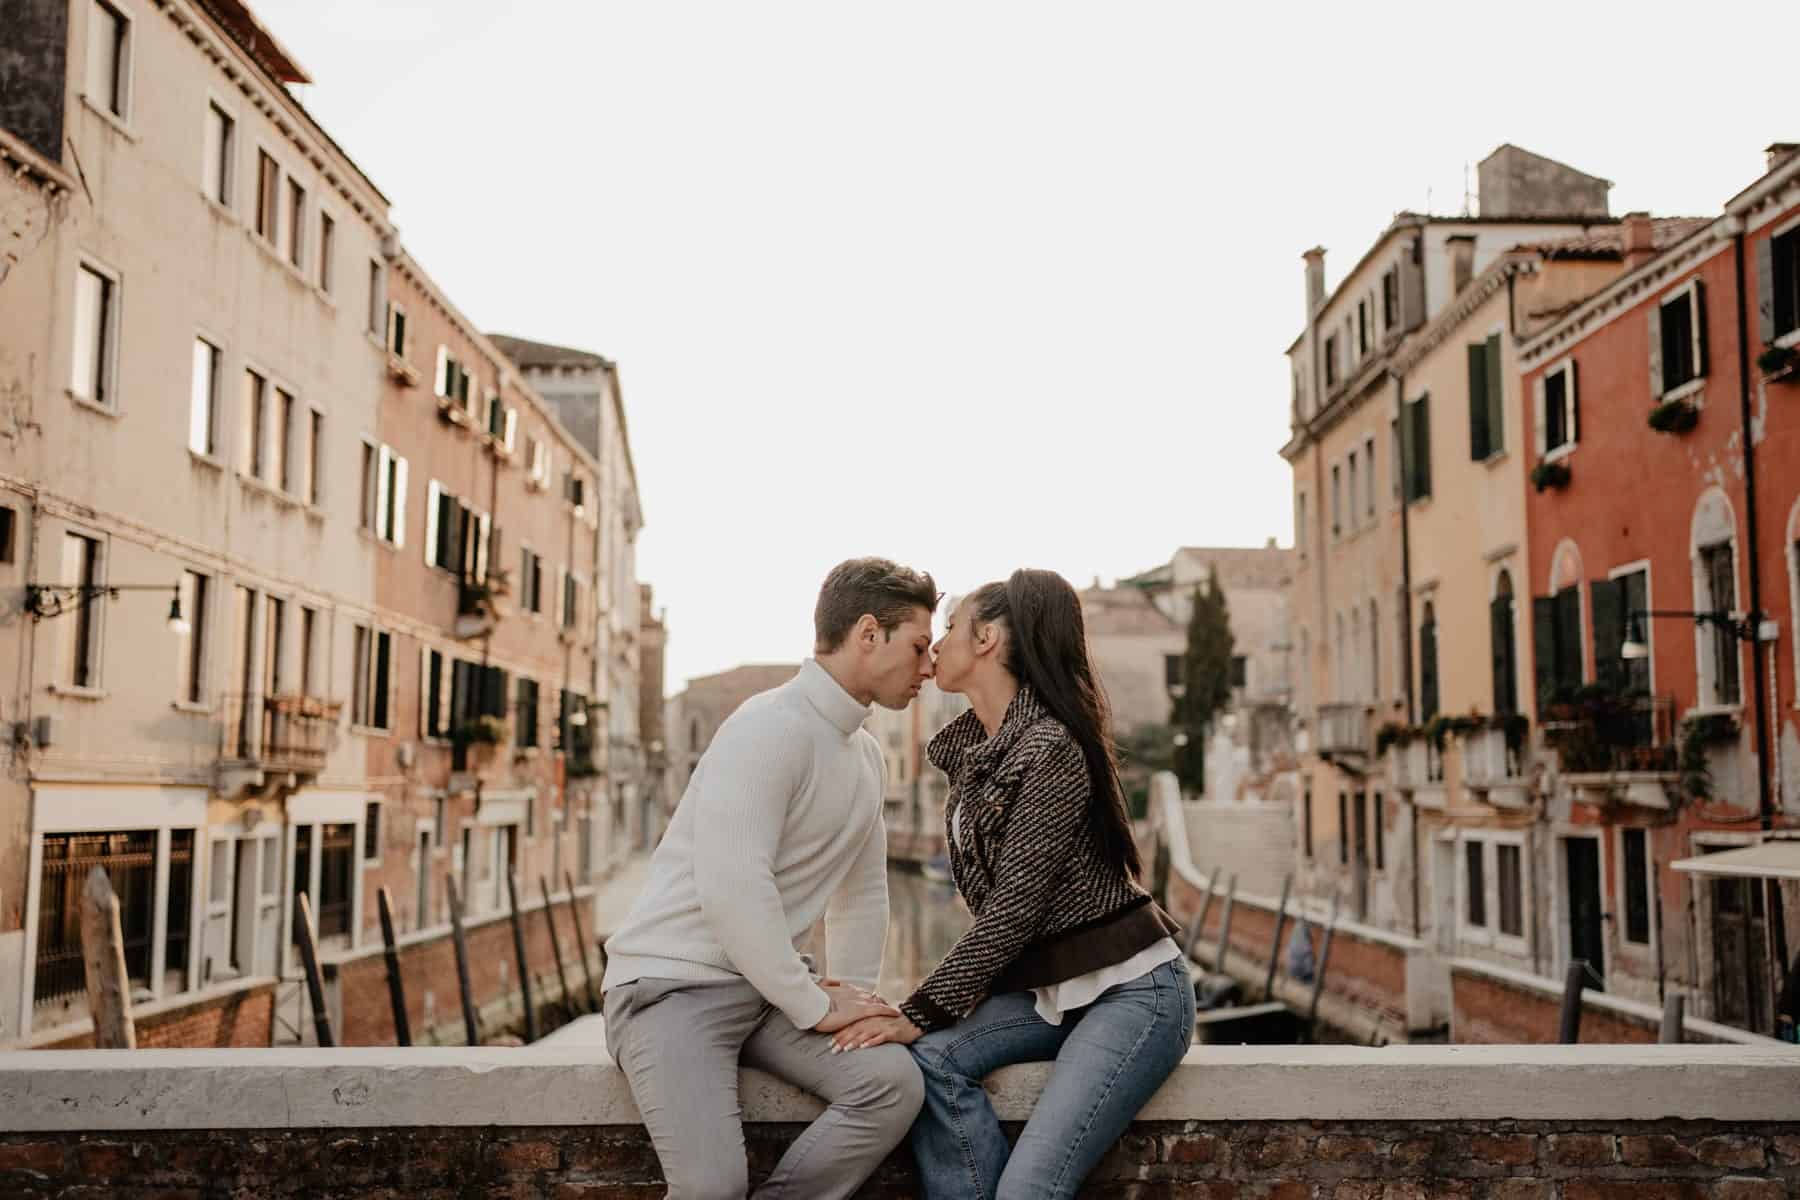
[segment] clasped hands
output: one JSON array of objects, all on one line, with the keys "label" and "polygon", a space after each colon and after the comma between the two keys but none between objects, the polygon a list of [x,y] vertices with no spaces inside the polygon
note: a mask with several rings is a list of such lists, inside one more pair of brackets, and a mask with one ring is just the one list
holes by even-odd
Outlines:
[{"label": "clasped hands", "polygon": [[832,1002],[826,1016],[812,1028],[817,1032],[833,1034],[832,1054],[888,1043],[907,1045],[923,1035],[923,1031],[877,993],[832,979],[819,982]]}]

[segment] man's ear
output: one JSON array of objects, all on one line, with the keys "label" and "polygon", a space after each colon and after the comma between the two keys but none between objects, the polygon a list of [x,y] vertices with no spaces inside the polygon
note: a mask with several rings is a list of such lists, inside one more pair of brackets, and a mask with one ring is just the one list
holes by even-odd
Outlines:
[{"label": "man's ear", "polygon": [[880,622],[871,614],[865,613],[859,617],[852,631],[852,637],[858,645],[871,649],[879,643],[881,632]]}]

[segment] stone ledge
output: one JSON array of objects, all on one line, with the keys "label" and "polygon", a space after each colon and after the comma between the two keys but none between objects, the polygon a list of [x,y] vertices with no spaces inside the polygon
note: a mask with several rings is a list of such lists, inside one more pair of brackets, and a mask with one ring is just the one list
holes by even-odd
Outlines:
[{"label": "stone ledge", "polygon": [[[530,1048],[395,1048],[0,1052],[0,1132],[158,1131],[162,1130],[632,1125],[640,1120],[623,1076],[600,1048],[565,1043]],[[1196,1047],[1139,1116],[1141,1121],[1441,1121],[1525,1119],[1641,1122],[1671,1119],[1793,1121],[1800,1089],[1800,1052],[1786,1048],[1629,1045],[1530,1046],[1414,1046]],[[750,1122],[805,1122],[822,1110],[817,1100],[760,1072],[746,1070],[741,1085],[745,1117]],[[1048,1063],[1004,1068],[987,1082],[1002,1120],[1026,1120],[1049,1072]]]}]

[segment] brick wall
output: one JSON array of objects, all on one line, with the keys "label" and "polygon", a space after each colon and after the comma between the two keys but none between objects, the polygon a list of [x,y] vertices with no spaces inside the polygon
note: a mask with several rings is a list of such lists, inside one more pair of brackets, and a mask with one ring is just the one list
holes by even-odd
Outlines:
[{"label": "brick wall", "polygon": [[[270,1046],[275,988],[271,983],[134,1019],[138,1048],[253,1048]],[[45,1047],[53,1049],[93,1049],[93,1036],[89,1032]]]},{"label": "brick wall", "polygon": [[[1800,1195],[1800,1124],[1730,1124],[1700,1121],[1614,1122],[1222,1122],[1170,1121],[1137,1123],[1101,1164],[1080,1194],[1087,1197],[1189,1197],[1198,1200],[1422,1200],[1435,1196],[1477,1200],[1773,1200]],[[191,1131],[118,1134],[0,1134],[0,1193],[32,1200],[113,1193],[179,1196],[524,1196],[650,1198],[662,1195],[661,1175],[647,1137],[638,1126]],[[747,1131],[753,1182],[765,1176],[802,1125],[754,1124]],[[918,1195],[911,1163],[904,1149],[890,1158],[858,1196],[885,1199]]]}]

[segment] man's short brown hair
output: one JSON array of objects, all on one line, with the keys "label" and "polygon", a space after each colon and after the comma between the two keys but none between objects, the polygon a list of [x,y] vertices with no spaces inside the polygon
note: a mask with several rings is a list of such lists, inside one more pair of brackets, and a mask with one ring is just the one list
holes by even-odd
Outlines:
[{"label": "man's short brown hair", "polygon": [[830,653],[838,650],[862,615],[871,614],[888,636],[920,607],[932,613],[941,597],[931,576],[880,557],[865,557],[845,561],[831,570],[821,587],[815,611],[815,653]]}]

